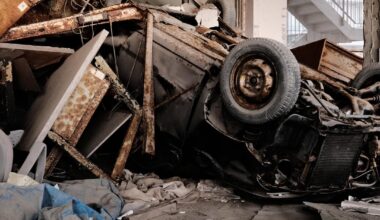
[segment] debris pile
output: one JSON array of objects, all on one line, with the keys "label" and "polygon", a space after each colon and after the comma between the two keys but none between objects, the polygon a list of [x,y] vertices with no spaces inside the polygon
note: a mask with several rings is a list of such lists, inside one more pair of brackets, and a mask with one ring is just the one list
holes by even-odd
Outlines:
[{"label": "debris pile", "polygon": [[[193,182],[177,178],[163,180],[154,175],[133,174],[124,168],[144,173],[153,172],[165,176],[181,175],[197,178],[212,177],[259,198],[286,200],[304,200],[311,197],[345,192],[375,189],[379,185],[380,125],[380,69],[378,65],[362,68],[362,59],[326,40],[322,40],[291,50],[280,43],[269,39],[247,39],[235,29],[235,15],[227,10],[231,1],[195,1],[195,5],[185,4],[176,7],[129,3],[118,1],[88,1],[70,0],[69,6],[63,0],[48,1],[53,6],[48,18],[44,14],[44,1],[32,9],[15,25],[0,35],[0,104],[0,179],[4,192],[25,194],[33,190],[34,205],[29,214],[33,216],[37,213],[48,218],[63,212],[73,215],[82,215],[99,219],[132,216],[142,219],[154,214],[150,207],[168,203],[160,208],[161,212],[176,212],[173,203],[198,198],[222,201],[237,200],[230,190],[220,188],[210,181]],[[13,25],[20,16],[15,19],[5,16]],[[0,9],[15,6],[1,3]],[[29,22],[28,16],[36,18],[39,22]],[[75,180],[97,177],[97,180]],[[57,184],[58,190],[47,183]]]}]

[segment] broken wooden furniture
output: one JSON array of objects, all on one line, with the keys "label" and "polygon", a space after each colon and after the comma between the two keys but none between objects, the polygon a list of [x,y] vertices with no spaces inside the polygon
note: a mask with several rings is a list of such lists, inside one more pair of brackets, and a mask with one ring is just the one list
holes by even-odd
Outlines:
[{"label": "broken wooden furniture", "polygon": [[[1,117],[6,119],[8,122],[0,124],[1,128],[9,130],[16,126],[15,123],[17,117],[16,113],[17,111],[15,103],[14,89],[38,92],[40,91],[38,83],[36,81],[33,71],[52,64],[56,63],[73,52],[73,50],[65,48],[57,48],[41,46],[24,45],[16,44],[0,43],[0,57],[2,60],[3,64],[1,69],[0,88],[2,96],[1,99],[1,109],[5,111]],[[36,169],[34,173],[35,179],[40,182],[42,181],[45,166],[46,154],[46,146],[41,139],[41,141],[37,141],[30,145],[24,151],[28,152],[26,159],[19,168],[18,173],[21,174],[28,175],[37,162]],[[12,157],[6,157],[3,163],[12,163]],[[13,146],[11,151],[13,154]]]},{"label": "broken wooden furniture", "polygon": [[[98,177],[111,178],[102,169],[88,159],[106,140],[124,124],[129,120],[132,115],[129,111],[116,111],[104,112],[98,110],[96,114],[95,111],[110,87],[117,100],[124,102],[135,115],[128,130],[126,137],[123,141],[118,160],[115,164],[115,171],[111,174],[114,180],[121,176],[128,155],[133,143],[137,130],[141,113],[139,111],[140,107],[135,100],[133,100],[122,84],[118,80],[116,75],[101,57],[98,56],[95,63],[98,68],[89,65],[87,71],[66,103],[59,115],[56,119],[48,136],[57,143],[72,157]],[[63,152],[59,147],[54,147],[48,157],[46,169],[48,175],[53,171]]]},{"label": "broken wooden furniture", "polygon": [[75,53],[69,56],[61,66],[54,72],[45,85],[45,92],[38,97],[37,98],[31,107],[28,113],[25,128],[25,132],[20,142],[19,147],[21,150],[33,152],[33,147],[43,142],[65,104],[83,76],[88,66],[96,54],[108,33],[107,31],[102,31],[88,43],[85,45]]},{"label": "broken wooden furniture", "polygon": [[[109,82],[105,79],[105,75],[95,69],[91,64],[87,69],[85,74],[66,103],[60,114],[55,121],[50,132],[54,132],[68,143],[65,145],[76,146],[79,140],[93,115],[100,102],[106,93],[109,87]],[[63,154],[63,150],[57,146],[52,149],[47,160],[46,175],[50,175]]]}]

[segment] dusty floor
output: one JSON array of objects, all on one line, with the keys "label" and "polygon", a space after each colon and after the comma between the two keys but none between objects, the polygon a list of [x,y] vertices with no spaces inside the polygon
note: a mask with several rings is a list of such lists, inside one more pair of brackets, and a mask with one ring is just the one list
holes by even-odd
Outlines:
[{"label": "dusty floor", "polygon": [[297,204],[277,205],[261,205],[257,203],[240,200],[225,202],[199,200],[195,203],[178,203],[176,206],[176,212],[172,213],[169,211],[163,210],[158,213],[157,209],[145,212],[139,215],[134,216],[129,219],[134,220],[150,219],[161,220],[191,220],[195,219],[206,220],[222,219],[227,220],[268,220],[266,219],[275,220],[290,220],[301,219],[312,220],[320,219],[318,213],[314,212],[302,205]]}]

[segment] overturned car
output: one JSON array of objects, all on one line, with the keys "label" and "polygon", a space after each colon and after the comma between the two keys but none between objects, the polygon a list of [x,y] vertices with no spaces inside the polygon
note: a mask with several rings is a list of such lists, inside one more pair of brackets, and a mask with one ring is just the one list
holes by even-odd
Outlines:
[{"label": "overturned car", "polygon": [[[215,175],[240,188],[263,197],[274,198],[289,198],[316,193],[340,192],[349,189],[375,186],[378,181],[377,158],[379,151],[378,133],[379,129],[378,102],[378,67],[370,67],[363,70],[349,83],[331,78],[318,71],[299,63],[291,51],[280,43],[267,39],[234,39],[215,31],[203,32],[199,35],[168,24],[156,24],[154,32],[154,54],[155,88],[157,143],[157,163],[152,165],[159,172],[179,169],[187,163],[198,164],[197,168],[192,167],[192,172],[199,172]],[[127,38],[129,47],[121,50],[118,59],[122,80],[135,95],[141,99],[143,93],[141,73],[143,69],[141,42],[144,34],[137,31]]]}]

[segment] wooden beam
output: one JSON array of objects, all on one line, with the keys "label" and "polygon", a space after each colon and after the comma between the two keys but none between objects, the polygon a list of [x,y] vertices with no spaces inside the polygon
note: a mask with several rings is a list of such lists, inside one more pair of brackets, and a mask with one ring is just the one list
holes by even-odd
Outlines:
[{"label": "wooden beam", "polygon": [[124,169],[135,139],[139,126],[141,119],[141,110],[138,110],[140,111],[135,113],[128,129],[128,131],[123,141],[123,143],[120,149],[118,157],[115,163],[114,168],[112,172],[111,177],[116,180],[120,178],[122,174],[123,169]]},{"label": "wooden beam", "polygon": [[144,151],[148,154],[153,155],[155,154],[155,127],[154,104],[154,99],[153,62],[153,15],[149,13],[147,16],[146,39],[146,52],[145,57],[144,80],[144,85],[143,108],[143,119],[145,127],[146,134],[145,139]]}]

